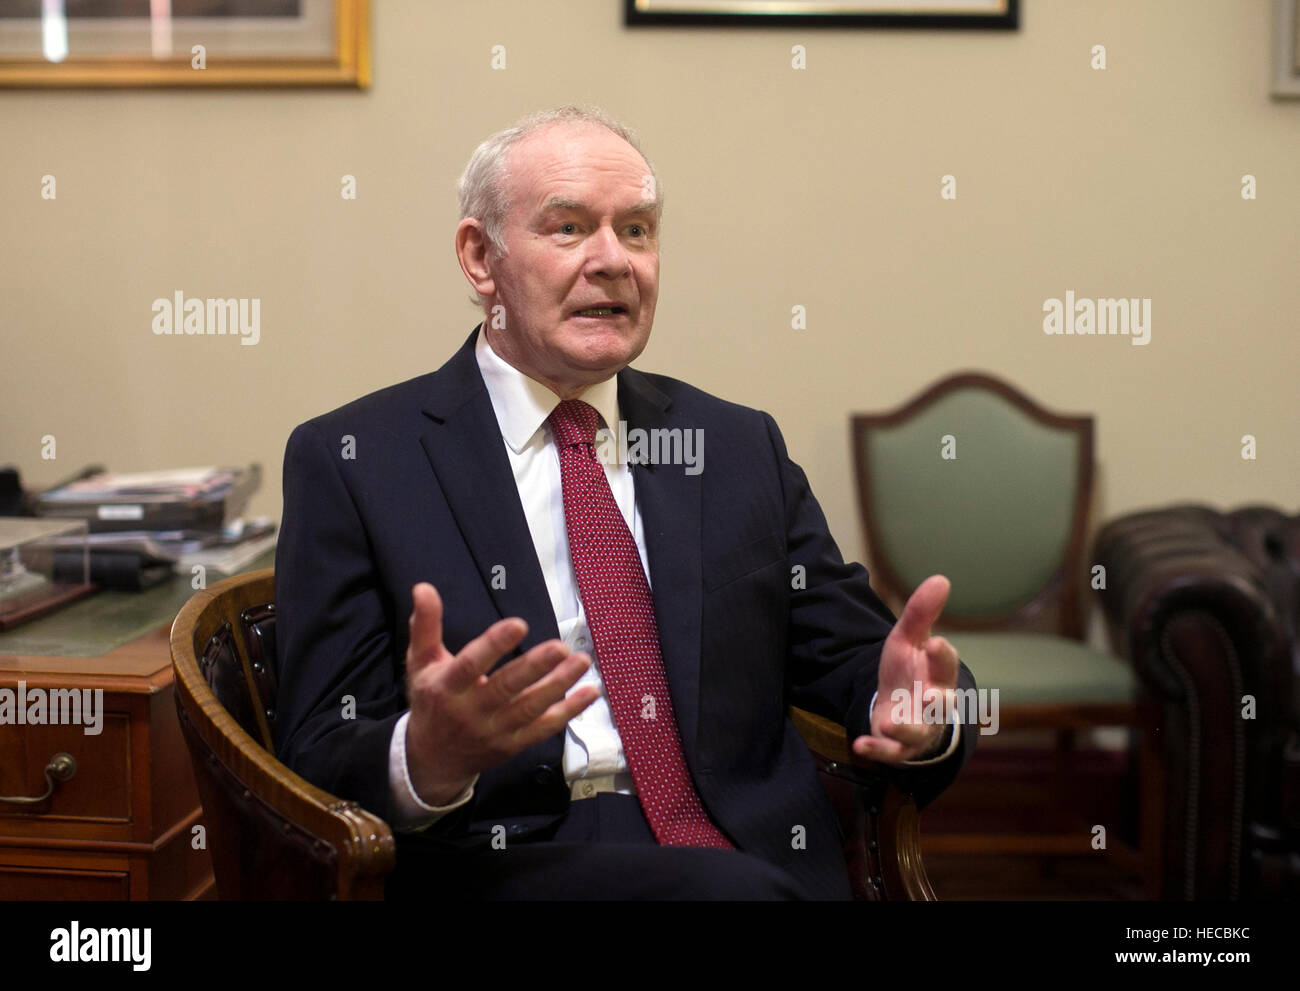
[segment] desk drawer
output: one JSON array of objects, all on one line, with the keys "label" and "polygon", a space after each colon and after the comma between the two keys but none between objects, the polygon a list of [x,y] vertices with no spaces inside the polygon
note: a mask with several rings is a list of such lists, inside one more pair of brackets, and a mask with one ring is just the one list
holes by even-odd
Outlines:
[{"label": "desk drawer", "polygon": [[12,833],[10,828],[35,818],[50,823],[125,823],[131,820],[132,809],[131,762],[131,719],[123,712],[105,712],[99,735],[86,735],[82,726],[10,725],[0,726],[0,796],[38,796],[46,790],[44,767],[55,753],[68,753],[77,761],[76,775],[69,781],[57,782],[53,795],[40,804],[23,806],[0,803],[0,835]]},{"label": "desk drawer", "polygon": [[107,901],[126,900],[129,896],[129,874],[125,871],[91,871],[71,869],[24,867],[0,863],[0,898],[6,901],[77,901],[82,900]]}]

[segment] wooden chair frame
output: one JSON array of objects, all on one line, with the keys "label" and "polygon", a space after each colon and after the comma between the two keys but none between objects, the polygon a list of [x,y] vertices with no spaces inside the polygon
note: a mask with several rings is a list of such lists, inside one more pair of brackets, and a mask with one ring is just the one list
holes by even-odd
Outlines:
[{"label": "wooden chair frame", "polygon": [[[242,631],[242,616],[248,609],[274,604],[273,569],[266,569],[226,579],[196,593],[180,610],[171,630],[171,645],[178,714],[190,750],[204,810],[221,800],[218,777],[242,784],[244,801],[261,803],[269,812],[268,825],[278,820],[283,831],[299,830],[322,849],[332,849],[335,859],[334,877],[326,883],[338,900],[382,900],[384,879],[395,865],[395,845],[388,825],[353,802],[339,800],[290,771],[258,740],[249,735],[227,712],[200,671],[198,661],[203,646],[224,624]],[[256,878],[243,877],[230,837],[209,835],[209,848],[220,898],[274,898],[278,893],[259,890]],[[244,635],[234,637],[247,686],[253,683],[252,665]],[[238,837],[238,842],[258,842],[255,835]],[[269,739],[264,715],[260,721]]]},{"label": "wooden chair frame", "polygon": [[[389,825],[353,802],[342,801],[307,782],[276,760],[270,748],[271,733],[264,713],[271,701],[259,697],[256,665],[267,662],[247,643],[255,619],[265,620],[275,611],[272,568],[227,578],[194,595],[181,610],[172,626],[171,643],[178,713],[191,754],[204,810],[224,801],[233,787],[246,803],[258,805],[258,815],[239,818],[240,829],[250,835],[209,837],[219,897],[266,899],[294,894],[258,887],[259,878],[244,876],[233,848],[258,841],[263,830],[297,833],[323,853],[334,852],[309,869],[323,874],[304,890],[329,890],[331,899],[382,899],[385,876],[395,867],[395,845]],[[898,789],[888,767],[852,755],[845,729],[829,719],[792,707],[788,713],[812,752],[821,779],[839,817],[845,838],[844,852],[855,897],[860,900],[936,900],[920,856],[919,813],[912,798]],[[246,732],[218,700],[200,669],[199,659],[210,640],[226,629],[239,632],[233,639],[256,714],[260,740]]]},{"label": "wooden chair frame", "polygon": [[[1094,485],[1094,419],[1088,415],[1065,415],[1046,409],[1005,381],[983,372],[963,371],[939,380],[910,400],[887,412],[854,414],[850,420],[860,510],[874,583],[885,596],[904,602],[912,590],[901,579],[882,542],[882,525],[874,510],[874,493],[867,455],[874,429],[899,425],[956,391],[980,388],[1003,398],[1040,425],[1073,431],[1078,437],[1075,486],[1070,531],[1060,564],[1031,599],[1002,615],[944,618],[944,628],[956,631],[984,631],[1028,626],[1055,606],[1055,633],[1081,641],[1085,635],[1082,604],[1083,564]],[[1163,805],[1160,800],[1162,772],[1154,708],[1140,700],[1129,703],[1049,703],[1003,707],[999,716],[1002,730],[1049,729],[1056,736],[1055,777],[1064,782],[1072,774],[1075,732],[1103,726],[1131,726],[1139,732],[1138,755],[1142,800],[1139,812],[1139,851],[1117,843],[1112,845],[1111,856],[1125,869],[1144,876],[1147,894],[1159,889]],[[934,834],[927,839],[927,849],[935,853],[987,853],[1076,854],[1081,850],[1077,835],[984,834]]]},{"label": "wooden chair frame", "polygon": [[1059,566],[1031,599],[1007,613],[982,617],[945,619],[945,625],[954,630],[979,631],[1026,625],[1059,601],[1056,625],[1058,633],[1080,641],[1084,637],[1079,580],[1093,491],[1094,423],[1092,416],[1059,414],[1042,407],[1008,383],[983,372],[961,372],[936,382],[915,398],[886,413],[852,415],[852,440],[860,509],[868,547],[868,557],[879,589],[903,602],[911,592],[884,550],[883,529],[875,511],[875,500],[867,453],[875,430],[902,424],[953,392],[979,388],[1002,397],[1041,426],[1074,431],[1079,439],[1071,526],[1066,548]]}]

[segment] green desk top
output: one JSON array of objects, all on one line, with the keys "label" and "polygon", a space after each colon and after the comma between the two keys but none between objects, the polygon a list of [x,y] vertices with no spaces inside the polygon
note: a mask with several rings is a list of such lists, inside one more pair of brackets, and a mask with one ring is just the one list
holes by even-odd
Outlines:
[{"label": "green desk top", "polygon": [[[25,655],[75,657],[97,657],[134,640],[160,627],[169,626],[182,606],[194,594],[190,574],[178,574],[171,579],[143,592],[101,591],[13,630],[0,633],[0,655]],[[249,564],[244,570],[251,571],[273,566],[275,553],[271,548]],[[209,582],[226,577],[209,570]]]}]

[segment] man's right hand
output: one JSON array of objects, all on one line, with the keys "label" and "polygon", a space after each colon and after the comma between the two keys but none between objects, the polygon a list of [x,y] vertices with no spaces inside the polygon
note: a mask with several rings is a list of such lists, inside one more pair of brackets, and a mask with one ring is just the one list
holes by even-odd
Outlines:
[{"label": "man's right hand", "polygon": [[406,662],[410,717],[407,725],[406,748],[408,770],[417,795],[428,805],[448,805],[470,784],[474,776],[557,732],[599,696],[599,688],[587,684],[566,698],[565,694],[592,662],[586,653],[573,653],[561,640],[544,641],[489,675],[492,666],[522,641],[528,626],[520,617],[498,621],[453,656],[442,643],[442,602],[432,584],[418,583],[412,589],[413,608]]}]

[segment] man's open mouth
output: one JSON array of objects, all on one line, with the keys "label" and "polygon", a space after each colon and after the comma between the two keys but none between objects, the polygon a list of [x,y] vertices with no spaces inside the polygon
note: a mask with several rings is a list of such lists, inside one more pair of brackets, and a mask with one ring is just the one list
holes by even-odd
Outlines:
[{"label": "man's open mouth", "polygon": [[626,314],[627,308],[620,305],[611,305],[609,306],[603,306],[591,307],[575,311],[574,315],[596,317]]}]

